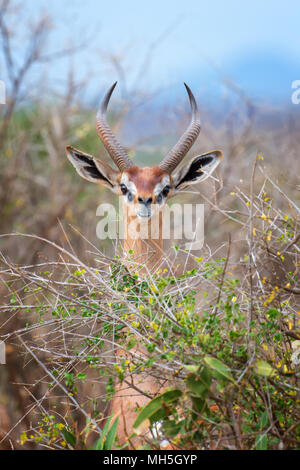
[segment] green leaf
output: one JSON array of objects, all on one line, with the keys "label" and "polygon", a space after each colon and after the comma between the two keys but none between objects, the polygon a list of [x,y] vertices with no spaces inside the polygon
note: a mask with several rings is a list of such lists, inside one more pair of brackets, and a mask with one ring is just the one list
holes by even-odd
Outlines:
[{"label": "green leaf", "polygon": [[270,309],[266,312],[266,316],[267,315],[272,319],[278,318],[279,317],[279,313],[278,310],[273,308],[274,309]]},{"label": "green leaf", "polygon": [[267,450],[268,447],[267,436],[266,434],[262,434],[262,435],[257,436],[255,444],[256,449],[259,450]]},{"label": "green leaf", "polygon": [[184,420],[180,422],[177,423],[176,421],[172,420],[167,420],[163,425],[162,430],[165,435],[171,438],[175,437],[180,431],[181,428],[184,422]]},{"label": "green leaf", "polygon": [[104,440],[109,430],[110,423],[113,417],[113,415],[112,415],[110,416],[109,416],[103,429],[102,433],[100,437],[95,443],[93,447],[94,450],[103,450],[104,442]]},{"label": "green leaf", "polygon": [[195,412],[197,412],[197,414],[202,414],[207,408],[207,400],[199,397],[191,396],[192,401]]},{"label": "green leaf", "polygon": [[186,368],[188,372],[193,373],[197,373],[199,369],[199,366],[193,365],[185,365],[184,367]]},{"label": "green leaf", "polygon": [[85,380],[86,376],[86,374],[84,373],[78,373],[76,377],[77,379],[81,380]]},{"label": "green leaf", "polygon": [[259,375],[269,377],[273,376],[275,373],[275,371],[270,364],[269,364],[265,361],[261,360],[257,360],[256,367],[256,373]]},{"label": "green leaf", "polygon": [[169,416],[172,412],[172,408],[171,410],[170,407],[164,406],[164,404],[163,403],[161,407],[158,411],[151,415],[150,419],[149,417],[150,425],[152,425],[157,422],[163,420]]},{"label": "green leaf", "polygon": [[111,450],[115,441],[116,436],[119,417],[117,417],[113,423],[107,435],[103,448],[105,450]]},{"label": "green leaf", "polygon": [[200,374],[191,374],[187,377],[186,382],[187,386],[192,393],[199,396],[203,397],[203,398],[207,396],[208,394],[211,383],[212,377],[211,378],[211,373],[208,367],[204,367],[201,372]]},{"label": "green leaf", "polygon": [[[268,445],[268,441],[267,434],[265,433],[260,434],[262,435],[257,436],[255,443],[255,446],[257,450],[267,450]],[[261,431],[266,428],[269,424],[269,417],[267,411],[266,411],[261,414],[261,415],[258,421],[257,426],[258,430]]]},{"label": "green leaf", "polygon": [[229,367],[217,359],[210,356],[205,356],[204,359],[205,363],[211,368],[214,376],[218,379],[224,381],[230,381],[234,383],[235,383],[235,381],[230,371]]},{"label": "green leaf", "polygon": [[66,429],[66,428],[62,428],[61,431],[64,437],[65,441],[73,447],[76,445],[76,436]]},{"label": "green leaf", "polygon": [[181,397],[182,393],[179,389],[173,389],[175,390],[168,391],[151,400],[146,406],[142,408],[133,426],[133,427],[137,432],[142,424],[146,419],[150,420],[153,415],[159,411],[163,406],[163,404],[167,404],[176,401]]},{"label": "green leaf", "polygon": [[267,427],[269,424],[269,417],[267,411],[266,411],[264,412],[263,412],[258,421],[258,428],[260,431]]}]

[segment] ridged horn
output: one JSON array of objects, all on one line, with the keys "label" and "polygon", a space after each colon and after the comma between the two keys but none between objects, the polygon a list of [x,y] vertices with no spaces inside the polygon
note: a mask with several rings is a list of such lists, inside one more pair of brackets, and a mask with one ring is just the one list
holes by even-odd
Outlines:
[{"label": "ridged horn", "polygon": [[97,132],[102,142],[112,159],[121,171],[123,171],[133,166],[134,165],[123,147],[119,143],[116,138],[106,121],[106,113],[109,102],[112,94],[116,86],[117,82],[115,82],[108,91],[104,97],[97,114],[96,119],[96,126]]},{"label": "ridged horn", "polygon": [[169,152],[163,160],[159,165],[160,168],[169,173],[172,173],[185,156],[190,149],[194,143],[200,132],[201,128],[199,112],[195,98],[192,92],[186,83],[184,83],[186,89],[188,94],[192,113],[192,116],[190,124],[187,129],[176,144]]}]

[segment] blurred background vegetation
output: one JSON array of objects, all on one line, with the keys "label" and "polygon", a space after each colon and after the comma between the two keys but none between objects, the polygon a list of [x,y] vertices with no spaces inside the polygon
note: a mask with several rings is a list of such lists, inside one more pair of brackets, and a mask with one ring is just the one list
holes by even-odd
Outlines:
[{"label": "blurred background vegetation", "polygon": [[[37,305],[42,305],[43,293],[25,302],[24,285],[29,289],[34,280],[25,276],[23,285],[14,285],[14,279],[23,282],[21,273],[13,270],[22,266],[37,272],[41,264],[70,260],[67,255],[58,252],[55,244],[67,250],[88,266],[96,267],[100,254],[110,260],[115,254],[115,244],[109,240],[101,241],[96,238],[96,208],[100,202],[119,202],[108,190],[88,183],[78,177],[65,156],[65,145],[70,144],[105,161],[109,159],[95,131],[95,115],[99,99],[111,83],[118,79],[120,92],[113,97],[108,116],[111,126],[137,164],[153,166],[159,162],[187,125],[189,112],[181,77],[192,86],[201,110],[202,132],[186,160],[195,155],[216,148],[223,149],[224,159],[214,180],[209,180],[189,193],[174,199],[176,203],[189,201],[205,203],[205,251],[210,262],[228,255],[228,234],[230,234],[230,264],[240,276],[239,260],[244,259],[249,240],[247,233],[253,215],[247,212],[254,193],[262,204],[271,201],[277,212],[272,215],[275,219],[289,217],[293,219],[293,229],[285,246],[296,240],[292,248],[297,250],[282,260],[276,237],[274,248],[281,269],[270,268],[270,276],[279,276],[275,284],[285,286],[290,280],[287,273],[293,273],[296,292],[291,302],[293,315],[298,311],[299,225],[300,124],[298,107],[291,104],[291,82],[299,77],[292,63],[273,61],[273,76],[283,73],[286,89],[282,95],[271,85],[260,96],[254,86],[253,67],[261,83],[270,81],[270,61],[254,63],[250,59],[249,90],[246,83],[247,53],[240,68],[244,73],[233,78],[212,59],[197,63],[188,44],[178,48],[180,68],[173,79],[172,72],[177,63],[167,57],[168,46],[175,56],[176,35],[188,34],[188,18],[182,30],[178,18],[184,6],[176,7],[170,25],[165,17],[150,34],[145,31],[145,45],[137,44],[138,56],[134,61],[134,45],[127,46],[137,32],[128,35],[119,46],[101,43],[101,27],[84,13],[85,6],[77,4],[64,12],[55,1],[52,13],[44,10],[44,3],[33,13],[33,3],[0,0],[0,77],[6,85],[6,103],[0,105],[0,244],[2,264],[0,292],[0,338],[12,338],[7,344],[7,366],[0,366],[0,439],[2,448],[38,448],[40,440],[24,438],[24,433],[42,419],[49,425],[51,403],[50,397],[38,406],[39,416],[35,414],[35,406],[47,388],[43,369],[35,362],[29,361],[23,345],[13,339],[13,332],[23,331],[28,321],[39,324],[35,317]],[[91,417],[93,407],[104,414],[107,376],[93,384],[92,374],[87,382],[81,380],[81,397],[89,396],[87,411]],[[112,29],[125,20],[118,13],[115,26],[105,8],[101,14],[100,2],[88,2],[86,10],[90,16],[96,4],[100,22],[107,27],[106,13]],[[69,14],[74,23],[67,26],[68,36],[59,29],[60,21]],[[23,302],[34,305],[25,315],[17,313],[15,303],[21,306]],[[64,370],[63,381],[66,386],[73,367],[68,362]],[[14,233],[31,234],[32,239],[8,235]],[[193,257],[185,265],[189,270],[197,264]],[[193,68],[186,70],[184,52]],[[63,275],[57,268],[52,275],[58,279]],[[262,245],[257,242],[257,254],[268,263],[259,250]],[[135,20],[146,19],[139,10]],[[213,73],[213,90],[206,85],[211,79]],[[261,205],[258,220],[266,213]],[[66,414],[70,405],[66,402],[62,413]],[[259,235],[271,237],[264,228]],[[78,399],[84,409],[86,398]],[[183,251],[178,257],[185,262],[185,255]],[[295,318],[291,330],[298,329]],[[66,444],[72,446],[71,436]],[[93,35],[97,28],[96,43]],[[164,64],[166,71],[159,73]],[[217,283],[210,289],[221,287]],[[224,20],[229,21],[229,12]],[[149,72],[149,83],[145,78]]]}]

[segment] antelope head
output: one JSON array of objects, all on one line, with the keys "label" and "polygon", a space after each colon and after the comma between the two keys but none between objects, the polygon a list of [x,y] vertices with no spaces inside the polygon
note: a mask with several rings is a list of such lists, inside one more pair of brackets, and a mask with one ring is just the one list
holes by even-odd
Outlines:
[{"label": "antelope head", "polygon": [[115,193],[123,197],[125,204],[133,208],[139,218],[150,219],[153,214],[163,208],[167,200],[186,187],[204,180],[215,170],[222,158],[222,152],[217,150],[197,156],[190,160],[188,164],[175,171],[177,167],[194,143],[200,132],[201,127],[198,109],[195,99],[189,87],[185,84],[189,98],[192,114],[191,121],[187,129],[176,144],[158,166],[141,168],[133,163],[124,149],[119,143],[108,125],[105,117],[108,104],[117,82],[115,82],[104,97],[96,117],[96,128],[99,136],[110,156],[118,168],[118,170],[99,160],[70,146],[66,147],[67,156],[81,177],[89,181],[107,186]]}]

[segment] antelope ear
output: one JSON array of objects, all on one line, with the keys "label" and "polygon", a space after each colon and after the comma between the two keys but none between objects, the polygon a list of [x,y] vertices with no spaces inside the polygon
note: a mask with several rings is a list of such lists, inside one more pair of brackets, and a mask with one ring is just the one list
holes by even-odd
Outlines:
[{"label": "antelope ear", "polygon": [[187,186],[193,184],[203,181],[212,174],[212,173],[222,160],[222,153],[219,149],[205,154],[200,155],[191,160],[188,165],[181,168],[174,174],[172,178],[175,189],[175,193],[183,189]]},{"label": "antelope ear", "polygon": [[88,154],[82,152],[70,146],[66,146],[66,153],[69,160],[75,168],[79,175],[90,182],[103,184],[108,187],[114,192],[119,193],[119,184],[118,182],[120,173],[117,171],[111,168],[108,164],[104,163]]}]

